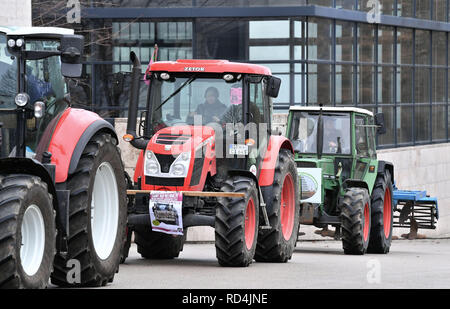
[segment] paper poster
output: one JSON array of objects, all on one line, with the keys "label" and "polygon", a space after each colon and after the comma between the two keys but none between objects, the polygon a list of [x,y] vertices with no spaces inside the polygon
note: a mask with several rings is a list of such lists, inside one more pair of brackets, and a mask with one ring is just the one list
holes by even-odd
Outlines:
[{"label": "paper poster", "polygon": [[149,211],[150,215],[152,231],[175,235],[183,235],[182,210],[182,204],[183,196],[181,192],[163,191],[152,191],[150,195]]},{"label": "paper poster", "polygon": [[298,173],[301,184],[301,202],[311,203],[314,204],[318,204],[322,203],[322,192],[321,188],[322,172],[321,168],[297,168]]}]

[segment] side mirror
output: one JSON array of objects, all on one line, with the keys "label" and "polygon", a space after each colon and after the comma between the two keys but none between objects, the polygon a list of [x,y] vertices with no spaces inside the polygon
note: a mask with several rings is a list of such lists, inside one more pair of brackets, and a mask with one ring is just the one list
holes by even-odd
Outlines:
[{"label": "side mirror", "polygon": [[281,84],[281,79],[280,79],[276,77],[272,76],[268,78],[266,88],[266,95],[268,95],[270,97],[274,98],[278,97],[279,92]]},{"label": "side mirror", "polygon": [[377,134],[380,135],[386,134],[387,131],[385,126],[384,115],[383,113],[379,113],[375,115],[375,124],[377,127]]},{"label": "side mirror", "polygon": [[61,52],[61,71],[63,76],[72,78],[76,78],[81,76],[82,70],[82,54],[84,46],[84,40],[83,36],[79,35],[71,35],[69,36],[63,36],[61,39],[61,44],[60,48]]}]

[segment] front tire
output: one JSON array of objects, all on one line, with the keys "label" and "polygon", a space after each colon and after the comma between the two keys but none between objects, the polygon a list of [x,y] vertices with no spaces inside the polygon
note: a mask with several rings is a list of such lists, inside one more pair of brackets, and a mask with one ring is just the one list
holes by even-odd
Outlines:
[{"label": "front tire", "polygon": [[393,192],[393,186],[390,173],[391,172],[387,171],[383,174],[378,176],[375,183],[371,201],[372,205],[372,225],[370,235],[370,240],[368,250],[371,253],[386,254],[389,252],[392,240],[393,218],[394,217],[393,210],[394,209],[392,196]]},{"label": "front tire", "polygon": [[266,201],[269,221],[272,228],[269,230],[259,230],[258,243],[255,257],[256,261],[267,262],[287,262],[292,256],[298,238],[300,205],[298,178],[296,165],[292,153],[285,149],[281,149],[279,155],[277,164],[275,168],[274,179],[270,195],[271,199]]},{"label": "front tire", "polygon": [[216,254],[218,261],[221,266],[239,267],[246,267],[252,263],[255,253],[256,248],[259,223],[259,204],[258,191],[254,180],[241,176],[233,176],[225,181],[221,191],[226,192],[244,193],[246,196],[239,198],[218,198],[218,204],[216,208],[215,231],[215,240]]},{"label": "front tire", "polygon": [[351,255],[362,255],[366,253],[368,247],[370,235],[371,214],[370,207],[370,199],[367,190],[362,188],[349,188],[345,194],[341,206],[341,217],[342,239],[344,253]]},{"label": "front tire", "polygon": [[55,214],[52,204],[52,197],[48,192],[47,185],[38,177],[18,174],[14,175],[0,176],[0,288],[46,288],[49,280],[55,253],[56,230],[55,223]]},{"label": "front tire", "polygon": [[184,231],[185,235],[175,235],[165,234],[160,232],[156,232],[152,231],[151,227],[147,226],[136,226],[134,231],[135,235],[135,242],[137,246],[137,250],[143,258],[148,259],[172,259],[178,257],[183,248],[185,237],[187,230]]},{"label": "front tire", "polygon": [[[124,170],[116,140],[108,133],[97,133],[89,142],[84,150],[74,174],[70,175],[67,182],[67,188],[70,192],[69,220],[68,251],[67,255],[57,255],[54,265],[55,269],[51,277],[52,283],[61,286],[103,286],[112,281],[115,274],[118,270],[124,241],[127,216],[126,195],[126,185],[124,177]],[[70,279],[71,269],[66,266],[71,259],[79,260],[81,268],[81,282],[74,282]]]}]

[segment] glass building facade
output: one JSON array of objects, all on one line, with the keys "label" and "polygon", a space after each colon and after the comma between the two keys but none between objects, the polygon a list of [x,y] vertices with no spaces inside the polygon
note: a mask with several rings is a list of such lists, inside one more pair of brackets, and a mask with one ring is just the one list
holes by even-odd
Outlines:
[{"label": "glass building facade", "polygon": [[83,79],[72,81],[75,101],[80,105],[97,112],[105,118],[125,117],[127,113],[130,65],[129,52],[135,50],[144,64],[149,62],[155,43],[159,46],[158,60],[174,60],[182,58],[216,59],[263,64],[282,80],[280,95],[274,102],[275,112],[285,113],[290,105],[356,106],[384,113],[388,133],[378,138],[379,147],[386,148],[445,142],[449,142],[449,30],[449,0],[198,0],[169,0],[165,1],[143,0],[81,0],[81,23],[67,24],[66,15],[70,10],[63,1],[33,0],[33,25],[73,27],[79,33],[85,35],[85,67]]}]

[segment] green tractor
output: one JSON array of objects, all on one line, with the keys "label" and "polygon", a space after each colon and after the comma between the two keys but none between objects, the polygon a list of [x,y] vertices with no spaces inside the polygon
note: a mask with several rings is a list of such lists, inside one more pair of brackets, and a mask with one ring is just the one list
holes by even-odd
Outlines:
[{"label": "green tractor", "polygon": [[318,107],[295,106],[290,109],[287,127],[287,136],[293,143],[298,173],[301,180],[301,198],[300,223],[326,229],[330,225],[336,228],[335,238],[342,238],[344,254],[389,253],[392,237],[394,203],[393,202],[394,167],[391,163],[377,160],[376,147],[376,135],[385,133],[383,114],[374,115],[370,111],[358,108]]}]

